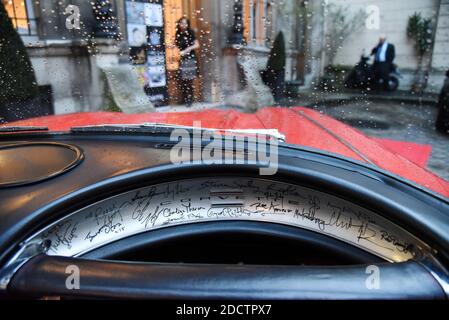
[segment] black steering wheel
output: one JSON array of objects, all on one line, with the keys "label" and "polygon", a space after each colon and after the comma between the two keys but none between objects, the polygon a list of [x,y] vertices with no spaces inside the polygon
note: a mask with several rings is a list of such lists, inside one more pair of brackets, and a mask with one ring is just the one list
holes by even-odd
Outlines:
[{"label": "black steering wheel", "polygon": [[[341,162],[316,161],[309,156],[302,158],[283,158],[276,176],[268,181],[257,180],[252,173],[258,167],[236,166],[168,165],[132,173],[94,186],[59,201],[46,209],[56,211],[76,205],[79,209],[71,214],[61,213],[60,219],[42,228],[24,242],[1,274],[2,285],[8,294],[33,297],[48,296],[95,298],[265,299],[447,299],[447,277],[444,265],[447,253],[449,217],[444,213],[447,208],[440,200],[394,178],[363,166]],[[166,196],[172,194],[170,187],[186,192],[178,201],[189,199],[189,206],[200,207],[201,203],[191,199],[209,198],[208,207],[201,218],[193,210],[189,219],[182,220],[171,210],[144,215],[142,209],[148,196],[153,200],[156,195]],[[284,192],[283,200],[300,209],[290,216],[266,207],[271,200],[262,203],[260,195],[269,192]],[[147,228],[117,238],[105,236],[117,233],[126,221]],[[328,208],[328,217],[311,212],[313,195],[320,197],[321,212]],[[339,200],[339,209],[345,208],[346,221],[338,220],[335,207]],[[100,223],[94,213],[97,207],[107,208],[108,214],[101,216]],[[256,197],[264,210],[247,209],[256,205]],[[304,196],[305,207],[293,200]],[[84,238],[74,231],[87,229]],[[117,214],[118,206],[125,203],[123,211]],[[93,218],[90,224],[75,224]],[[66,248],[79,246],[77,253]],[[298,225],[290,221],[291,216],[298,220]],[[356,224],[360,218],[367,224]],[[202,190],[205,182],[211,184]]]}]

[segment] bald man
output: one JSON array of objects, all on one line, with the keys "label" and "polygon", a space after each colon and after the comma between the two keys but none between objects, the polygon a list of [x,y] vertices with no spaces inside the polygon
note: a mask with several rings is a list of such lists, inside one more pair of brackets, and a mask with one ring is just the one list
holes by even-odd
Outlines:
[{"label": "bald man", "polygon": [[385,90],[389,90],[389,75],[393,68],[393,62],[395,58],[395,47],[387,41],[386,35],[381,35],[379,39],[379,43],[372,51],[371,55],[374,55],[374,70],[375,76],[377,81],[381,82],[381,84]]}]

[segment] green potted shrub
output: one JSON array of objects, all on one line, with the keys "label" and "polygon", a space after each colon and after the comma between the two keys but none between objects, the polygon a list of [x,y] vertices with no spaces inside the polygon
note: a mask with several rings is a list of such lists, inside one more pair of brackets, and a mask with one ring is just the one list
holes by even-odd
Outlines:
[{"label": "green potted shrub", "polygon": [[277,34],[273,46],[270,52],[267,64],[266,70],[263,72],[264,82],[269,86],[274,97],[277,102],[284,96],[285,90],[285,77],[286,55],[284,35],[283,35],[282,31]]},{"label": "green potted shrub", "polygon": [[418,58],[418,62],[414,83],[412,86],[412,91],[414,92],[421,93],[425,88],[427,84],[427,76],[428,70],[424,70],[424,60],[425,56],[431,52],[433,45],[433,26],[432,19],[428,18],[423,18],[420,13],[415,13],[409,17],[407,28],[407,36],[414,41],[415,45],[415,50]]},{"label": "green potted shrub", "polygon": [[21,38],[15,29],[4,7],[3,2],[0,5],[0,122],[6,122],[27,117],[31,109],[39,107],[38,88],[33,68]]}]

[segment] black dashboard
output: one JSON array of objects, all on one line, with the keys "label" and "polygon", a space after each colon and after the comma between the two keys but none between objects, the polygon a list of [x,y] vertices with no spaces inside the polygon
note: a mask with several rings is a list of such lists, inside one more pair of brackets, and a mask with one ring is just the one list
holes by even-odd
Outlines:
[{"label": "black dashboard", "polygon": [[[449,252],[449,204],[443,199],[376,168],[321,152],[288,145],[279,145],[279,168],[274,176],[259,176],[259,163],[206,165],[200,161],[174,165],[170,160],[171,141],[165,136],[134,134],[25,133],[0,137],[0,155],[7,170],[0,178],[0,280],[4,292],[63,295],[64,288],[54,288],[58,278],[64,274],[63,265],[74,261],[93,273],[100,269],[109,276],[107,285],[98,284],[98,276],[91,279],[91,292],[81,291],[80,296],[109,296],[104,287],[122,286],[122,297],[255,298],[340,298],[356,296],[368,298],[445,298]],[[341,289],[342,281],[363,282],[367,265],[381,265],[392,282],[378,291],[348,286],[347,291]],[[260,293],[235,292],[225,285],[230,282],[240,283],[245,280]],[[128,268],[139,269],[148,276],[145,280],[137,275],[121,278],[120,274],[129,274]],[[285,286],[293,278],[310,279],[302,282],[302,289]],[[187,280],[184,287],[173,286],[174,273]],[[408,278],[408,285],[398,288],[394,279],[403,283],[403,276]],[[39,278],[52,279],[53,287],[40,283]],[[270,274],[272,282],[266,283],[262,274]],[[250,153],[252,146],[248,145],[240,153]],[[207,279],[216,290],[206,286],[203,277]],[[153,283],[145,289],[138,286],[142,283]],[[194,286],[199,288],[196,296],[190,289]],[[123,264],[124,259],[139,265]],[[329,275],[327,282],[322,279],[323,274]],[[224,272],[233,265],[232,273]],[[328,288],[316,291],[317,286]],[[42,277],[29,277],[33,273]]]}]

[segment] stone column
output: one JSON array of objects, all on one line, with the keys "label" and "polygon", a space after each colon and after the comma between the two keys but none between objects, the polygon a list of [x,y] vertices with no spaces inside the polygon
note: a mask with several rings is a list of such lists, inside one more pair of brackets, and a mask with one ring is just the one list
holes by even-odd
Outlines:
[{"label": "stone column", "polygon": [[449,0],[440,0],[437,10],[438,13],[437,18],[435,36],[434,44],[430,64],[430,70],[428,82],[426,89],[429,92],[439,93],[444,83],[446,76],[446,71],[449,70],[449,58],[448,60],[449,52]]},{"label": "stone column", "polygon": [[432,63],[431,68],[438,70],[445,70],[449,69],[449,58],[448,60],[449,52],[449,0],[440,0],[439,11],[437,22],[435,40],[432,56]]},{"label": "stone column", "polygon": [[324,8],[325,0],[310,0],[305,6],[308,12],[307,27],[306,26],[307,33],[305,42],[306,52],[306,64],[305,87],[312,88],[317,85],[319,77],[322,76],[324,67],[323,63],[322,55],[324,43]]}]

